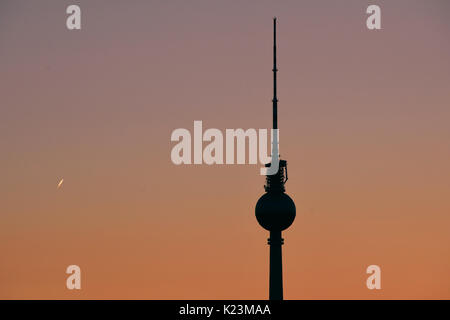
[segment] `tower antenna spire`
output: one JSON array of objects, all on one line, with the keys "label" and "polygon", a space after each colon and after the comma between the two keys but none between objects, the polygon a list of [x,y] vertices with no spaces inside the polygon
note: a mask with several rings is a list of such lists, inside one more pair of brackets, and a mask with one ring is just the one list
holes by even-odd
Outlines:
[{"label": "tower antenna spire", "polygon": [[277,94],[277,74],[278,68],[277,70],[276,51],[276,27],[277,19],[275,16],[273,19],[273,73],[273,101],[272,99],[273,105],[273,129],[278,129],[277,112],[277,101],[278,103]]}]

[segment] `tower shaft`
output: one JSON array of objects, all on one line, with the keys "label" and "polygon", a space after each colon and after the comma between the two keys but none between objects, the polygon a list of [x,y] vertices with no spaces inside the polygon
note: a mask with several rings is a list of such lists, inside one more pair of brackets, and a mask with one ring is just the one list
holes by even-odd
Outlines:
[{"label": "tower shaft", "polygon": [[284,241],[281,235],[281,231],[270,231],[270,238],[268,239],[268,243],[270,246],[270,263],[269,286],[269,300],[283,300],[283,291],[282,268],[282,245]]}]

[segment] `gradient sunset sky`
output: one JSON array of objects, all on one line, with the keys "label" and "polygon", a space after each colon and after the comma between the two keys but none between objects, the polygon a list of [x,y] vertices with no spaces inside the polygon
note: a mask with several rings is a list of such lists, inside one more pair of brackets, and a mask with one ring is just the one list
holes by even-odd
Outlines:
[{"label": "gradient sunset sky", "polygon": [[[178,127],[193,130],[193,120],[203,120],[203,128],[270,128],[272,101],[272,16],[278,16],[278,50],[280,153],[288,162],[289,180],[285,187],[297,206],[297,220],[282,236],[285,299],[450,299],[450,0],[404,0],[180,1],[132,1],[0,0],[0,299],[264,299],[268,298],[269,236],[255,221],[254,206],[263,193],[264,177],[259,175],[260,165],[174,165],[171,160],[171,132]],[[77,3],[82,9],[82,30],[70,32],[66,27],[66,7]],[[82,290],[66,290],[66,267],[74,263],[82,267]],[[377,3],[382,9],[382,30],[371,31],[366,28],[366,7]],[[366,289],[366,267],[373,264],[381,266],[381,290]]]}]

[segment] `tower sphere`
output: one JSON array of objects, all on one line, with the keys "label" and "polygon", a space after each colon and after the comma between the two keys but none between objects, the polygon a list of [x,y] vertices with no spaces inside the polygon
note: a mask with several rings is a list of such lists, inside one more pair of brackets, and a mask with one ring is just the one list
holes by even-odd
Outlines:
[{"label": "tower sphere", "polygon": [[270,231],[281,231],[287,229],[294,221],[296,214],[296,208],[293,200],[286,194],[282,192],[267,192],[261,196],[256,205],[255,210],[256,219],[263,228]]}]

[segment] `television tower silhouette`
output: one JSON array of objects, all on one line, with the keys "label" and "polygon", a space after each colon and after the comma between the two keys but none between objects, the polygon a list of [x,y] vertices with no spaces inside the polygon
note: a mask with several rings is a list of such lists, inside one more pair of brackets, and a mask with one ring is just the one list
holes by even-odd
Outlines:
[{"label": "television tower silhouette", "polygon": [[[287,173],[287,161],[279,159],[278,155],[273,153],[278,153],[278,134],[276,140],[273,133],[272,138],[272,159],[275,155],[275,161],[279,161],[279,167],[278,172],[272,175],[266,175],[266,183],[264,187],[266,193],[261,196],[256,204],[255,211],[256,219],[262,227],[270,232],[270,236],[268,239],[268,245],[270,245],[270,263],[269,286],[269,300],[283,300],[282,261],[282,246],[284,242],[281,232],[289,227],[294,221],[296,214],[296,208],[294,202],[285,192],[285,184],[288,178]],[[277,117],[278,98],[277,97],[277,77],[276,48],[276,28],[277,18],[274,16],[273,21],[273,98],[273,128],[275,132],[278,128]],[[270,163],[264,167],[271,167]]]}]

